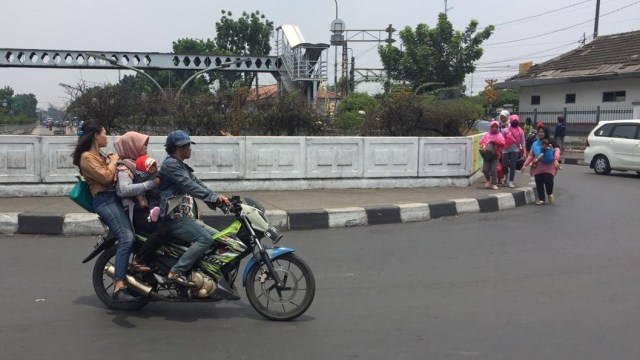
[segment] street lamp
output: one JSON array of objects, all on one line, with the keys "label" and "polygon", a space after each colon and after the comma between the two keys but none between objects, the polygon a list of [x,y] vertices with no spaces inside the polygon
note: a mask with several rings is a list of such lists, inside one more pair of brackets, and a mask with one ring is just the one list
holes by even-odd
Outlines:
[{"label": "street lamp", "polygon": [[166,96],[165,92],[159,84],[149,75],[143,71],[134,67],[118,63],[118,61],[114,59],[106,57],[102,55],[96,53],[92,53],[88,52],[89,53],[85,53],[90,57],[92,57],[106,61],[115,66],[116,66],[131,70],[143,75],[152,81],[158,88],[164,96]]},{"label": "street lamp", "polygon": [[234,61],[230,61],[223,63],[218,66],[208,68],[200,71],[196,73],[186,80],[177,92],[175,100],[178,101],[182,91],[186,86],[186,85],[198,76],[206,72],[211,71],[220,70],[218,69],[226,68],[234,64],[238,64],[251,59],[248,58],[244,58],[246,59],[238,59]]}]

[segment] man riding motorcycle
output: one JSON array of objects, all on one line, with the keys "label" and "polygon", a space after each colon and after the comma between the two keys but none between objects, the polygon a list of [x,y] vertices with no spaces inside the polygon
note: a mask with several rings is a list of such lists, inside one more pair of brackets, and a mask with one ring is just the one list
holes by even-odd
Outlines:
[{"label": "man riding motorcycle", "polygon": [[[159,172],[161,181],[159,190],[161,214],[173,237],[192,244],[171,269],[167,277],[167,283],[174,283],[188,287],[192,287],[196,284],[189,280],[185,275],[212,244],[212,236],[218,231],[195,219],[192,212],[193,206],[193,197],[203,200],[209,206],[214,208],[216,204],[223,205],[231,205],[226,197],[211,190],[193,174],[193,169],[183,162],[191,157],[191,145],[195,144],[184,131],[176,130],[168,135],[165,142],[165,149],[168,155],[163,162]],[[240,299],[223,280],[217,287],[226,293],[225,298],[232,300]]]}]

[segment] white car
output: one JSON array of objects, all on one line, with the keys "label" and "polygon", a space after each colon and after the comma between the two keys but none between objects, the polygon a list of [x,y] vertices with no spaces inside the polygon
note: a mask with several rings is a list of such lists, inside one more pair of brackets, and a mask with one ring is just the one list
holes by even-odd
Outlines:
[{"label": "white car", "polygon": [[601,121],[591,132],[588,136],[584,153],[584,162],[590,166],[598,174],[604,175],[608,174],[613,170],[619,170],[624,171],[631,170],[640,173],[640,119],[628,120]]}]

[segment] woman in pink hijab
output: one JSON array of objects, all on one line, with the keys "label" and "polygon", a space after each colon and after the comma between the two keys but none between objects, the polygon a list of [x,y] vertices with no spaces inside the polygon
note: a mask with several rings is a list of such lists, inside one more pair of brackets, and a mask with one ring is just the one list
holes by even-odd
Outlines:
[{"label": "woman in pink hijab", "polygon": [[[134,131],[130,131],[121,136],[114,145],[119,156],[117,171],[116,193],[122,198],[123,205],[128,214],[136,233],[147,234],[148,238],[144,245],[139,249],[137,259],[132,265],[133,270],[140,272],[149,271],[148,267],[143,264],[151,248],[155,249],[168,235],[163,226],[148,221],[150,208],[141,206],[135,198],[159,186],[160,182],[159,178],[148,180],[143,177],[136,168],[136,161],[139,157],[147,155],[148,136]],[[143,263],[136,263],[139,259]]]},{"label": "woman in pink hijab", "polygon": [[501,149],[504,145],[505,139],[499,130],[500,124],[494,120],[490,124],[490,130],[484,133],[479,143],[481,149],[485,149],[491,144],[493,144],[496,157],[491,160],[484,160],[482,171],[486,180],[485,187],[497,190],[498,177],[497,176],[497,167],[499,160],[500,162],[499,156]]}]

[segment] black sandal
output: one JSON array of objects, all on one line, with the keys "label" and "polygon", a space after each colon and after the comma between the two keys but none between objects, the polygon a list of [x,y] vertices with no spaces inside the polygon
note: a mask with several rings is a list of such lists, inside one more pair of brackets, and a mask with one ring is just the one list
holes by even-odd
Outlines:
[{"label": "black sandal", "polygon": [[174,274],[171,276],[167,275],[166,282],[167,284],[171,284],[173,283],[189,288],[194,288],[198,286],[193,282],[188,279],[185,275],[179,274]]}]

